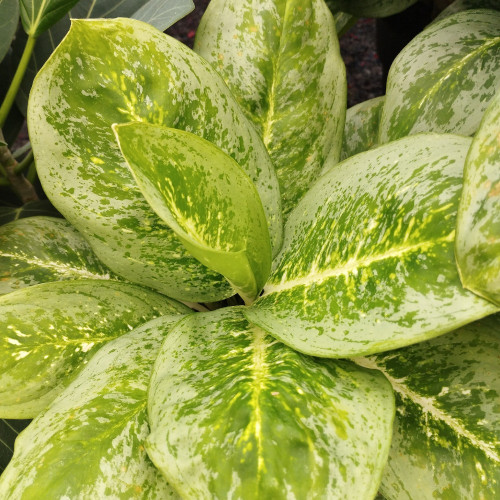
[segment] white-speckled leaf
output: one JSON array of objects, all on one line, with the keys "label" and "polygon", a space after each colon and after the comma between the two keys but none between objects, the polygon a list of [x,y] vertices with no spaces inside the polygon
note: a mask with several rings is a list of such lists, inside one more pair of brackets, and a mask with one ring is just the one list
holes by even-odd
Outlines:
[{"label": "white-speckled leaf", "polygon": [[488,104],[500,84],[500,12],[483,10],[473,10],[455,14],[433,24],[416,37],[405,47],[392,64],[388,78],[386,99],[381,118],[379,142],[383,143],[420,132],[447,132],[471,136],[477,129]]},{"label": "white-speckled leaf", "polygon": [[24,287],[52,281],[83,279],[111,279],[110,273],[97,258],[88,244],[78,232],[65,220],[56,218],[40,216],[17,220],[0,227],[0,295],[5,294]]},{"label": "white-speckled leaf", "polygon": [[130,123],[113,127],[122,152],[144,197],[162,220],[175,232],[189,252],[207,267],[224,275],[235,289],[245,300],[251,302],[259,295],[269,275],[272,260],[270,239],[265,214],[257,190],[250,179],[235,160],[211,143],[191,133],[161,126],[141,123]]},{"label": "white-speckled leaf", "polygon": [[346,104],[346,85],[344,65],[340,55],[333,17],[322,0],[212,0],[200,23],[195,42],[195,50],[212,64],[222,75],[248,116],[258,128],[279,176],[284,214],[289,213],[317,177],[327,156],[339,159]]},{"label": "white-speckled leaf", "polygon": [[32,418],[45,408],[63,389],[70,375],[89,360],[101,346],[149,320],[165,314],[191,312],[187,307],[155,292],[131,284],[101,280],[79,280],[47,283],[25,288],[0,297],[0,418]]},{"label": "white-speckled leaf", "polygon": [[153,461],[183,498],[216,499],[334,498],[339,499],[371,498],[375,495],[390,443],[393,414],[393,394],[387,381],[376,371],[362,371],[349,361],[314,360],[290,349],[246,321],[240,307],[193,315],[181,321],[170,333],[162,347],[152,374],[148,403],[151,432],[145,446]]},{"label": "white-speckled leaf", "polygon": [[379,369],[391,380],[396,395],[397,409],[393,442],[387,466],[382,480],[381,491],[388,500],[476,499],[495,500],[500,496],[500,378],[498,359],[500,348],[500,316],[496,315],[464,327],[447,335],[413,346],[385,354],[356,360],[364,366]]},{"label": "white-speckled leaf", "polygon": [[340,10],[349,13],[358,17],[386,17],[400,12],[406,9],[413,4],[417,2],[417,0],[326,0],[326,2],[331,9],[335,12]]},{"label": "white-speckled leaf", "polygon": [[457,227],[456,254],[463,286],[500,305],[500,90],[491,103],[474,138],[466,160],[464,175],[464,188],[460,203]]},{"label": "white-speckled leaf", "polygon": [[[344,131],[341,155],[341,161],[356,154],[369,150],[377,144],[378,136],[378,131],[381,111],[384,104],[385,96],[380,96],[360,103],[348,109],[346,115],[346,121]],[[330,168],[332,164],[328,163],[326,167]]]},{"label": "white-speckled leaf", "polygon": [[422,134],[403,139],[354,156],[331,169],[314,185],[291,215],[287,224],[283,249],[263,294],[246,312],[248,318],[288,345],[305,353],[327,357],[346,357],[394,349],[441,334],[498,310],[492,304],[463,289],[456,268],[454,253],[456,214],[462,187],[462,170],[471,139],[452,135]]},{"label": "white-speckled leaf", "polygon": [[280,247],[282,230],[278,184],[268,155],[257,133],[245,117],[219,75],[202,59],[180,43],[139,21],[121,19],[75,21],[70,32],[38,75],[31,94],[29,114],[30,134],[42,184],[54,204],[77,229],[83,233],[100,259],[115,272],[134,282],[155,288],[173,297],[191,301],[210,301],[230,296],[235,292],[222,276],[209,270],[189,255],[175,235],[150,208],[136,184],[120,152],[111,128],[111,124],[139,121],[178,128],[197,134],[213,143],[236,160],[255,183],[265,210],[275,251]]},{"label": "white-speckled leaf", "polygon": [[94,500],[109,499],[179,499],[148,458],[143,443],[149,432],[146,407],[147,391],[152,366],[162,342],[170,329],[181,317],[169,315],[152,321],[101,348],[89,363],[47,410],[37,417],[17,439],[14,458],[0,478],[0,498]]}]

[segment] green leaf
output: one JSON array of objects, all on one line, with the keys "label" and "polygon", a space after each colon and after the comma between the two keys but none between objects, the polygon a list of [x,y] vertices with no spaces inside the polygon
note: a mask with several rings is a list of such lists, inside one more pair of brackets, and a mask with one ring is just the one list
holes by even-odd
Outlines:
[{"label": "green leaf", "polygon": [[24,29],[27,34],[33,37],[37,37],[64,16],[79,0],[20,0],[20,11],[22,24]]},{"label": "green leaf", "polygon": [[9,49],[17,28],[19,19],[19,0],[0,0],[0,61],[2,61]]},{"label": "green leaf", "polygon": [[456,0],[445,9],[435,18],[433,22],[437,22],[449,16],[462,11],[481,8],[488,9],[500,10],[500,5],[498,0]]},{"label": "green leaf", "polygon": [[76,281],[44,283],[13,292],[0,297],[0,418],[31,418],[44,409],[62,390],[69,376],[79,367],[87,362],[100,346],[151,319],[166,314],[191,312],[183,305],[149,290],[125,283],[99,280],[78,280]]},{"label": "green leaf", "polygon": [[33,217],[15,221],[0,227],[0,295],[28,286],[53,281],[81,279],[110,279],[109,271],[99,261],[88,244],[78,232],[65,220],[46,217]]},{"label": "green leaf", "polygon": [[407,348],[357,361],[364,366],[381,370],[391,381],[396,395],[397,409],[393,443],[380,491],[390,500],[416,500],[436,498],[448,499],[498,499],[500,479],[500,380],[498,368],[498,354],[500,350],[500,316],[496,315],[466,326],[450,334]]},{"label": "green leaf", "polygon": [[179,316],[163,316],[111,342],[99,350],[81,373],[52,404],[49,409],[37,417],[17,440],[14,458],[0,479],[0,498],[12,498],[131,499],[178,498],[147,457],[143,443],[149,431],[146,408],[147,388],[153,363],[162,342],[169,329],[179,320]]},{"label": "green leaf", "polygon": [[391,67],[388,78],[386,99],[381,118],[379,142],[386,142],[420,132],[447,132],[471,136],[477,129],[488,104],[500,84],[500,12],[481,10],[457,13],[433,24],[412,40],[397,57]]},{"label": "green leaf", "polygon": [[[246,119],[221,78],[200,57],[178,42],[139,21],[121,19],[75,21],[70,32],[37,77],[30,99],[30,134],[40,177],[48,195],[59,210],[87,239],[100,259],[115,272],[131,281],[154,288],[173,297],[194,302],[213,301],[229,297],[235,292],[222,276],[210,271],[189,255],[175,235],[150,208],[124,162],[111,128],[111,124],[141,121],[186,130],[207,139],[237,161],[255,183],[265,210],[275,252],[281,244],[282,227],[277,180],[267,153],[257,133]],[[129,61],[136,61],[137,70],[132,71]]]},{"label": "green leaf", "polygon": [[37,216],[60,217],[61,216],[48,200],[42,200],[29,202],[19,207],[0,207],[0,226],[10,222],[25,218]]},{"label": "green leaf", "polygon": [[14,452],[14,443],[19,433],[29,424],[30,420],[12,420],[0,419],[0,476],[11,459]]},{"label": "green leaf", "polygon": [[500,305],[500,220],[498,215],[500,211],[500,92],[499,92],[491,103],[474,138],[466,160],[464,175],[464,187],[460,204],[457,226],[456,254],[463,285],[478,294]]},{"label": "green leaf", "polygon": [[[347,110],[341,154],[341,161],[356,154],[369,150],[377,144],[379,123],[381,111],[384,104],[385,96],[381,96],[363,102],[352,107]],[[331,164],[327,164],[327,168],[330,168]]]},{"label": "green leaf", "polygon": [[291,211],[318,175],[326,158],[329,154],[335,160],[339,159],[346,103],[346,89],[345,68],[341,58],[332,15],[322,0],[262,0],[256,1],[212,0],[199,26],[194,49],[212,64],[224,78],[249,118],[255,124],[261,135],[277,171],[280,184],[284,215]]},{"label": "green leaf", "polygon": [[332,12],[343,11],[358,17],[386,17],[401,12],[417,2],[417,0],[325,0]]},{"label": "green leaf", "polygon": [[279,498],[371,498],[375,495],[389,447],[393,415],[393,395],[387,382],[378,372],[359,370],[353,363],[345,361],[315,360],[291,350],[245,320],[240,307],[191,315],[173,328],[162,347],[153,370],[148,400],[151,433],[145,444],[151,459],[183,498],[211,499],[217,498],[264,499]]},{"label": "green leaf", "polygon": [[145,2],[143,0],[139,3],[144,3],[131,17],[138,20],[146,22],[161,31],[163,31],[188,14],[195,8],[194,4],[192,0],[150,0]]},{"label": "green leaf", "polygon": [[331,169],[314,185],[291,215],[286,227],[283,249],[263,294],[246,313],[248,319],[292,347],[304,353],[325,357],[347,357],[397,348],[442,334],[498,310],[492,305],[462,288],[455,264],[454,247],[456,215],[462,184],[462,170],[471,139],[452,135],[422,134],[400,140],[354,156]]},{"label": "green leaf", "polygon": [[255,186],[236,161],[211,143],[189,132],[143,123],[132,123],[115,126],[114,130],[122,152],[144,197],[159,216],[177,235],[191,254],[209,268],[224,275],[246,301],[253,301],[261,291],[269,275],[271,264],[271,246],[265,214]]}]

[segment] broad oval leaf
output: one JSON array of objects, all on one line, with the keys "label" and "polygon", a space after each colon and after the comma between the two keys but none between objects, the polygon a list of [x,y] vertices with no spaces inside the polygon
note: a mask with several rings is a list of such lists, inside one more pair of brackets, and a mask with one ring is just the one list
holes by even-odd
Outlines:
[{"label": "broad oval leaf", "polygon": [[78,232],[65,220],[40,216],[21,219],[0,227],[0,295],[25,287],[47,282],[54,281],[82,279],[110,279],[110,273],[97,258],[88,244]]},{"label": "broad oval leaf", "polygon": [[0,418],[32,418],[45,408],[63,389],[70,375],[78,368],[87,362],[102,345],[155,317],[166,314],[191,312],[187,307],[152,291],[127,283],[98,280],[76,280],[78,281],[44,283],[13,292],[0,297]]},{"label": "broad oval leaf", "polygon": [[456,249],[457,261],[463,285],[500,306],[500,168],[500,91],[490,105],[474,138],[466,160],[464,175],[464,187],[458,215]]},{"label": "broad oval leaf", "polygon": [[122,152],[144,197],[159,216],[177,235],[191,254],[209,268],[224,275],[245,300],[251,302],[258,296],[268,277],[271,266],[271,246],[265,214],[257,190],[250,179],[235,160],[211,143],[189,132],[143,123],[133,123],[115,126],[114,130]]},{"label": "broad oval leaf", "polygon": [[116,498],[128,499],[179,498],[148,458],[143,443],[149,432],[146,409],[147,389],[152,366],[164,337],[180,317],[168,315],[152,321],[102,347],[87,365],[49,408],[35,419],[17,440],[13,459],[0,479],[0,498],[50,498],[93,499]]},{"label": "broad oval leaf", "polygon": [[31,94],[29,116],[30,132],[39,174],[45,190],[55,205],[76,228],[83,233],[100,259],[115,272],[132,281],[155,288],[173,297],[191,301],[212,301],[230,296],[235,292],[222,276],[210,271],[189,255],[173,233],[151,209],[142,195],[123,159],[111,128],[112,123],[140,121],[186,130],[207,139],[235,159],[255,183],[265,210],[275,252],[280,245],[282,231],[278,184],[269,158],[260,138],[243,114],[219,75],[202,59],[180,43],[141,22],[123,19],[75,21],[70,32],[38,75]]},{"label": "broad oval leaf", "polygon": [[9,49],[17,28],[19,20],[19,0],[0,0],[0,61],[2,61]]},{"label": "broad oval leaf", "polygon": [[344,11],[358,17],[385,17],[396,14],[406,9],[418,1],[416,0],[326,0],[327,4],[333,12]]},{"label": "broad oval leaf", "polygon": [[420,132],[447,132],[471,136],[477,129],[488,104],[500,84],[500,12],[488,10],[474,10],[458,13],[428,27],[405,47],[392,64],[388,78],[386,99],[381,117],[379,142],[383,143]]},{"label": "broad oval leaf", "polygon": [[396,396],[397,408],[393,442],[388,463],[382,480],[381,493],[389,500],[429,500],[437,498],[464,499],[496,499],[500,490],[500,378],[498,368],[498,354],[500,350],[500,315],[495,315],[438,338],[393,352],[357,360],[361,365],[380,370],[391,380]]},{"label": "broad oval leaf", "polygon": [[148,452],[153,461],[183,498],[211,499],[330,498],[370,498],[375,495],[389,447],[394,408],[393,396],[387,381],[376,371],[361,371],[349,361],[315,360],[291,350],[245,320],[240,307],[193,315],[183,320],[171,331],[162,347],[153,370],[148,400],[151,433],[146,442]]},{"label": "broad oval leaf", "polygon": [[308,354],[329,357],[344,357],[384,351],[411,344],[446,332],[496,311],[493,305],[462,288],[455,264],[454,247],[456,215],[462,184],[462,170],[471,139],[452,135],[421,134],[400,140],[354,156],[329,170],[311,189],[291,215],[286,227],[284,247],[263,294],[246,313],[248,319],[292,347]]},{"label": "broad oval leaf", "polygon": [[20,11],[22,24],[24,29],[27,34],[33,37],[37,37],[64,16],[79,0],[20,0]]},{"label": "broad oval leaf", "polygon": [[317,177],[327,156],[338,160],[344,123],[346,100],[345,68],[340,55],[333,17],[322,0],[212,0],[200,23],[195,42],[195,50],[212,64],[222,75],[248,116],[257,127],[269,152],[279,178],[284,214],[289,213]]}]

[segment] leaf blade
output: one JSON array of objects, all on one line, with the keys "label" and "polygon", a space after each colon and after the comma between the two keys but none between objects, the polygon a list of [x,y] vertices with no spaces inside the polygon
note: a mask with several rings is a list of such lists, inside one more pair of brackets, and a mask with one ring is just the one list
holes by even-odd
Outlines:
[{"label": "leaf blade", "polygon": [[19,18],[19,2],[16,0],[0,0],[0,62],[3,60],[9,49],[17,27]]}]

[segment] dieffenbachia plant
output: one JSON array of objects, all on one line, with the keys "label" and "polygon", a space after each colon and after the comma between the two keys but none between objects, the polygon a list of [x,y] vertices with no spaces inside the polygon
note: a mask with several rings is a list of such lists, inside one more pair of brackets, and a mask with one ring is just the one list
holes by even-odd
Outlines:
[{"label": "dieffenbachia plant", "polygon": [[[500,490],[500,378],[494,361],[498,347],[498,240],[498,97],[493,97],[500,86],[500,14],[491,9],[455,14],[433,24],[403,50],[391,70],[387,96],[345,110],[345,71],[340,57],[334,19],[323,0],[214,0],[203,20],[193,52],[145,23],[129,20],[78,20],[35,79],[28,110],[30,135],[43,188],[66,220],[44,217],[17,220],[0,228],[0,391],[0,418],[34,419],[17,440],[14,457],[0,479],[1,498],[320,498],[371,499],[380,491],[389,499],[454,498],[495,498]],[[441,94],[457,104],[447,109]],[[486,284],[478,290],[467,276]],[[470,235],[478,233],[478,245],[471,245]]]}]

